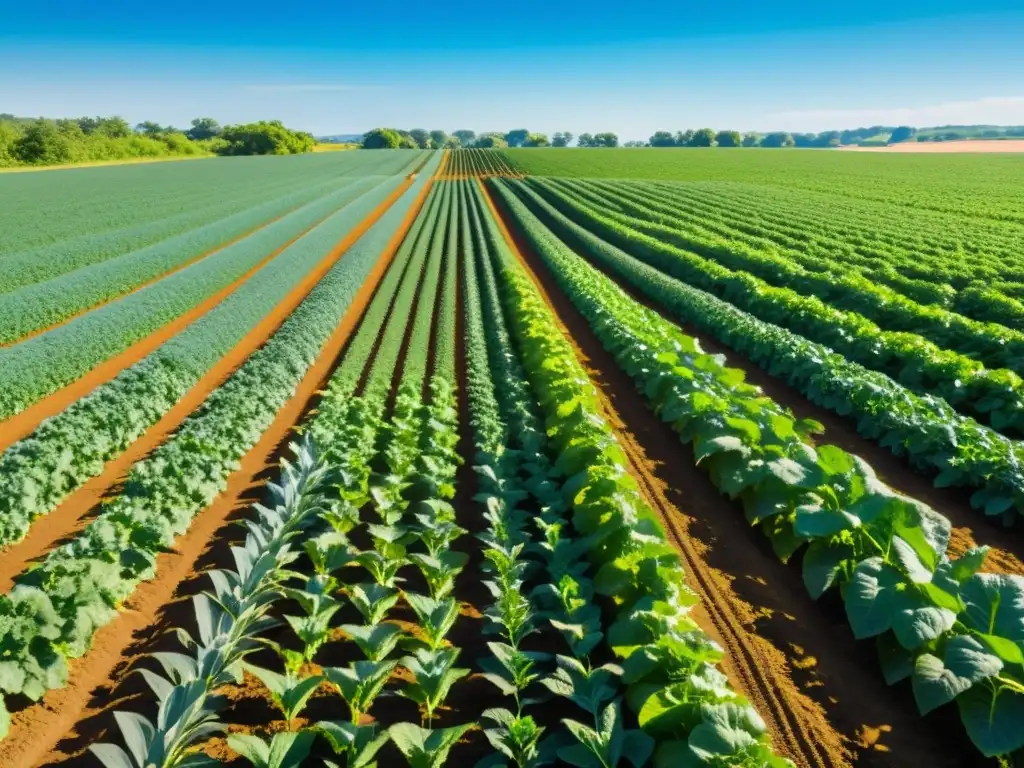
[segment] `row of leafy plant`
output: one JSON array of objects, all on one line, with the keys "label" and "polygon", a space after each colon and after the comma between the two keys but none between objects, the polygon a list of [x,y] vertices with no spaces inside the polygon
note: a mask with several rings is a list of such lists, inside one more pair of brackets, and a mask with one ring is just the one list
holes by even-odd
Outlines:
[{"label": "row of leafy plant", "polygon": [[0,598],[0,621],[5,627],[5,667],[9,673],[0,680],[0,688],[7,697],[22,696],[34,700],[65,683],[68,661],[87,651],[96,630],[114,618],[118,609],[139,583],[154,576],[158,555],[188,530],[193,518],[224,490],[227,479],[273,421],[276,413],[289,398],[344,315],[351,302],[428,178],[424,176],[345,254],[271,338],[189,418],[173,438],[131,469],[122,493],[69,542],[58,547],[18,578],[14,590]]},{"label": "row of leafy plant", "polygon": [[[300,236],[316,238],[317,225],[328,225],[319,231],[336,230],[338,222],[353,227],[386,198],[402,181],[396,176],[367,191],[368,181],[359,181],[294,211],[219,252],[141,290],[104,305],[46,333],[0,350],[0,414],[6,419],[76,380],[104,361],[118,354],[235,281],[259,263]],[[285,259],[294,258],[295,248],[285,248]],[[295,265],[293,282],[297,282],[299,265]]]},{"label": "row of leafy plant", "polygon": [[872,371],[786,329],[759,320],[714,295],[672,277],[596,236],[520,186],[516,187],[559,236],[583,249],[590,257],[673,311],[681,320],[702,329],[799,390],[813,402],[855,420],[861,434],[911,462],[918,469],[934,476],[938,487],[955,486],[972,489],[971,504],[989,516],[1000,517],[1010,525],[1024,508],[1024,458],[1019,444],[956,412],[941,399],[915,394],[883,374]]},{"label": "row of leafy plant", "polygon": [[[532,183],[564,213],[622,247],[628,247],[654,266],[724,299],[768,322],[776,323],[831,348],[855,362],[887,374],[912,390],[941,397],[960,410],[1012,435],[1024,434],[1024,381],[1016,371],[1021,362],[1003,354],[1004,348],[1024,350],[1024,345],[1012,340],[1014,331],[990,324],[982,335],[998,349],[1002,369],[989,369],[968,355],[940,347],[925,338],[918,323],[905,319],[941,312],[912,302],[864,277],[798,273],[784,258],[747,249],[734,241],[689,227],[686,232],[660,223],[650,223],[581,201],[581,196],[538,180]],[[886,327],[904,327],[906,332],[885,330],[850,306],[859,303],[863,312],[868,296],[875,296],[870,305],[884,307]],[[957,326],[948,316],[937,322],[944,330]],[[844,304],[843,296],[853,298],[845,311],[829,302]],[[785,287],[772,286],[769,282],[783,282]],[[636,212],[650,207],[636,204]]]},{"label": "row of leafy plant", "polygon": [[[593,715],[594,725],[568,726],[584,746],[594,750],[599,762],[577,762],[567,755],[581,754],[575,746],[558,756],[577,765],[614,765],[620,758],[640,762],[652,749],[654,766],[713,764],[783,766],[789,763],[772,752],[765,724],[747,700],[731,688],[718,667],[724,652],[704,634],[688,614],[697,599],[685,583],[678,556],[626,470],[628,462],[603,414],[594,388],[544,302],[506,246],[478,188],[474,187],[508,322],[543,421],[513,422],[523,438],[527,487],[545,512],[536,523],[543,536],[538,551],[556,582],[541,590],[542,605],[579,659],[559,658],[556,686]],[[587,658],[600,645],[621,658],[621,664],[592,668]],[[640,731],[625,730],[617,689],[624,687],[626,705],[636,714]],[[603,624],[595,597],[603,598],[613,615],[609,624]],[[551,471],[534,457],[543,449],[552,456]],[[528,416],[530,409],[511,399],[510,412]],[[502,382],[514,378],[503,370]],[[558,522],[559,509],[567,518]]]},{"label": "row of leafy plant", "polygon": [[[336,243],[361,222],[370,211],[371,200],[341,210],[285,250],[217,306],[138,363],[40,425],[36,431],[0,455],[0,473],[6,478],[8,492],[0,500],[0,545],[8,545],[23,538],[34,520],[54,510],[68,495],[99,473],[175,405],[209,370],[275,308]],[[408,210],[403,202],[396,210]]]},{"label": "row of leafy plant", "polygon": [[862,459],[819,441],[814,447],[808,438],[821,425],[796,418],[744,381],[741,370],[727,368],[719,357],[702,353],[697,341],[634,300],[560,241],[503,182],[494,185],[561,287],[661,419],[674,428],[723,494],[741,501],[749,522],[762,530],[783,560],[800,552],[805,583],[813,598],[837,587],[856,638],[875,638],[886,679],[891,683],[909,678],[922,714],[955,700],[969,737],[985,756],[1006,755],[1024,747],[1024,618],[1024,577],[981,573],[987,549],[970,550],[952,561],[946,554],[951,528],[949,521],[920,502],[893,492]]}]

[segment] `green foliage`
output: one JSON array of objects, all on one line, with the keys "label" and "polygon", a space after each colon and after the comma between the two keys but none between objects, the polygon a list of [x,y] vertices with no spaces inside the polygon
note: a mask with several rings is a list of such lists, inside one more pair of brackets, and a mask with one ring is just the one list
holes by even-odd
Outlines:
[{"label": "green foliage", "polygon": [[520,147],[525,145],[531,135],[527,129],[516,129],[508,132],[504,135],[505,141],[509,147]]},{"label": "green foliage", "polygon": [[275,120],[239,125],[227,125],[220,133],[218,138],[223,142],[217,152],[223,155],[278,155],[297,154],[311,151],[316,142],[311,134],[286,128],[281,122]]},{"label": "green foliage", "polygon": [[742,144],[742,137],[738,131],[721,130],[715,136],[715,143],[720,147],[740,147]]},{"label": "green foliage", "polygon": [[716,134],[713,129],[707,128],[702,128],[694,132],[688,143],[688,146],[695,147],[714,147]]},{"label": "green foliage", "polygon": [[491,149],[507,147],[508,145],[507,141],[503,136],[496,134],[484,134],[475,139],[473,146],[477,148]]},{"label": "green foliage", "polygon": [[399,148],[402,140],[402,138],[396,130],[388,128],[375,128],[365,134],[362,143],[362,148],[367,149],[392,149]]}]

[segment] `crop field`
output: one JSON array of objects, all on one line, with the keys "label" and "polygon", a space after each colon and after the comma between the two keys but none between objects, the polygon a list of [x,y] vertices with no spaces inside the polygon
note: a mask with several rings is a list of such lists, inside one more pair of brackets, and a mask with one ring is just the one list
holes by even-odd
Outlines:
[{"label": "crop field", "polygon": [[814,768],[1024,766],[1024,216],[1024,163],[999,156],[884,156],[807,151],[478,149],[446,151],[378,150],[0,176],[0,308],[0,766],[235,766],[502,766]]}]

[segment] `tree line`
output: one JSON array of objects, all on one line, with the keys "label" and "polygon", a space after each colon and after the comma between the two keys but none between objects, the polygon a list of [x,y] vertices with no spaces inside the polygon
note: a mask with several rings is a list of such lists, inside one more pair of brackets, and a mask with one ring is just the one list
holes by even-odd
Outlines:
[{"label": "tree line", "polygon": [[124,159],[215,154],[222,155],[291,154],[311,151],[316,142],[311,134],[286,128],[280,121],[260,121],[246,124],[222,126],[213,118],[197,118],[191,121],[191,128],[183,129],[147,121],[132,126],[122,117],[85,117],[69,119],[20,118],[10,114],[0,114],[0,167],[24,165],[52,165]]},{"label": "tree line", "polygon": [[607,132],[594,134],[584,133],[577,137],[570,132],[556,132],[549,137],[545,134],[518,128],[507,132],[485,132],[478,134],[472,130],[457,130],[449,134],[442,130],[376,128],[363,135],[362,147],[368,149],[392,148],[429,149],[532,147],[569,147],[575,139],[579,147],[619,147],[619,138],[615,133]]}]

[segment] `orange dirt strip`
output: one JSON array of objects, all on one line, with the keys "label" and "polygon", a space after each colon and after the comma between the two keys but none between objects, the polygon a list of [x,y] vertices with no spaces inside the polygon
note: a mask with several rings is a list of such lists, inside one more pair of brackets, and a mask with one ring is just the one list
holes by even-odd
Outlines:
[{"label": "orange dirt strip", "polygon": [[[758,531],[750,529],[738,504],[722,498],[668,425],[658,419],[636,391],[632,381],[603,348],[586,321],[554,281],[544,264],[496,205],[482,182],[486,201],[510,248],[544,299],[594,384],[607,418],[627,456],[630,471],[681,558],[688,583],[701,599],[692,616],[726,651],[723,669],[737,689],[749,698],[768,725],[775,748],[802,768],[866,766],[877,768],[923,764],[948,768],[964,765],[974,755],[955,724],[928,722],[918,716],[905,690],[889,689],[879,675],[873,647],[858,648],[844,622],[807,596],[799,571],[779,562]],[[947,738],[934,738],[935,728]]]},{"label": "orange dirt strip", "polygon": [[[210,311],[286,249],[325,220],[328,216],[314,224],[269,254],[233,282],[183,314],[129,347],[117,355],[102,362],[80,378],[37,402],[0,424],[0,452],[7,450],[10,446],[31,434],[44,420],[61,412],[74,402],[116,377],[119,373],[140,361],[202,316]],[[195,260],[204,258],[273,223],[275,219]],[[393,195],[386,202],[387,207],[397,198]],[[125,294],[110,301],[118,300],[129,294]],[[370,215],[381,215],[379,210]],[[167,273],[157,280],[173,274]]]},{"label": "orange dirt strip", "polygon": [[27,563],[43,555],[62,539],[80,529],[103,497],[120,483],[132,465],[143,458],[168,438],[194,410],[254,352],[265,343],[342,256],[391,206],[413,183],[411,177],[407,179],[357,227],[332,249],[289,295],[262,320],[155,424],[151,427],[122,454],[108,463],[101,474],[93,478],[68,496],[56,509],[33,524],[26,538],[4,551],[0,564],[0,590],[9,591],[15,577],[23,571]]},{"label": "orange dirt strip", "polygon": [[[430,190],[431,179],[420,193],[344,317],[291,397],[254,448],[242,460],[239,469],[229,477],[227,490],[197,516],[188,532],[177,541],[174,550],[158,557],[156,579],[140,585],[114,621],[99,630],[88,654],[73,663],[67,687],[49,692],[41,702],[11,716],[10,734],[0,745],[0,765],[25,767],[43,764],[65,757],[57,748],[58,742],[82,719],[89,716],[92,693],[97,687],[115,685],[128,671],[124,654],[140,631],[155,622],[163,610],[173,602],[179,582],[198,576],[196,563],[211,544],[210,539],[244,503],[243,498],[262,482],[257,479],[271,467],[271,461],[280,446],[289,439],[293,428],[310,409],[318,392],[324,387],[342,351]],[[377,219],[412,182],[412,173],[397,193],[382,204],[355,232],[339,244],[325,261],[334,260]]]}]

